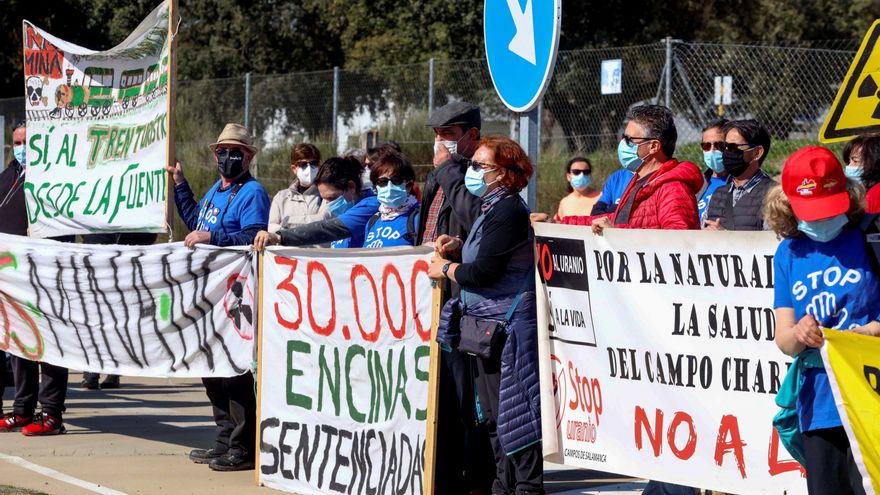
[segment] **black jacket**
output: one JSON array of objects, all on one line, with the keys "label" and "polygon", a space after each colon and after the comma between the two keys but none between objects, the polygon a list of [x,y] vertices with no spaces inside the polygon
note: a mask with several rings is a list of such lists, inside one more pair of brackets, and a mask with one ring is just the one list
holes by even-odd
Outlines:
[{"label": "black jacket", "polygon": [[480,212],[481,200],[469,192],[464,185],[464,176],[468,164],[467,160],[455,161],[451,160],[430,171],[427,177],[420,209],[418,234],[416,246],[424,243],[425,226],[429,209],[437,193],[441,187],[446,195],[439,214],[436,232],[438,236],[444,234],[465,239]]},{"label": "black jacket", "polygon": [[23,185],[25,180],[23,167],[14,158],[0,174],[0,233],[19,235],[28,236],[28,218]]}]

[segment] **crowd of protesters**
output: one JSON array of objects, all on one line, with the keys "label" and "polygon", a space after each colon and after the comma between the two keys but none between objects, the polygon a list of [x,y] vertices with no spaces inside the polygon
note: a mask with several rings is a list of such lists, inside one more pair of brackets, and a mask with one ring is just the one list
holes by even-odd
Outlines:
[{"label": "crowd of protesters", "polygon": [[[354,150],[323,160],[314,144],[298,143],[289,151],[293,182],[272,199],[248,170],[258,150],[247,128],[229,123],[211,146],[220,179],[199,200],[186,181],[181,163],[169,167],[177,210],[190,231],[183,245],[252,245],[259,251],[270,245],[360,248],[431,245],[435,252],[427,275],[447,287],[437,338],[441,348],[436,493],[544,494],[542,459],[532,222],[553,222],[586,227],[599,236],[613,228],[636,229],[774,231],[781,239],[774,261],[777,346],[793,358],[792,427],[784,438],[801,437],[795,446],[806,468],[809,493],[865,493],[816,348],[822,346],[822,328],[837,328],[874,336],[880,335],[880,293],[873,255],[865,246],[865,231],[880,211],[880,136],[862,136],[849,142],[843,152],[843,166],[831,150],[813,145],[788,156],[778,181],[762,169],[771,148],[770,133],[756,120],[715,121],[702,130],[703,167],[674,159],[678,137],[672,111],[657,105],[635,106],[628,112],[616,151],[620,167],[598,188],[590,158],[575,156],[564,165],[568,191],[553,215],[531,212],[520,196],[534,172],[534,165],[516,142],[504,137],[482,136],[480,108],[463,102],[452,102],[431,113],[426,124],[435,133],[433,165],[421,189],[413,165],[399,145],[391,142],[360,152]],[[253,469],[256,403],[252,373],[235,377],[203,379],[217,427],[215,444],[191,451],[190,459],[221,471]],[[20,431],[28,436],[64,433],[62,417],[68,370],[10,356],[15,396],[12,412],[2,417],[0,431]],[[0,175],[0,232],[27,236],[23,191],[25,126],[13,130],[14,159]],[[860,271],[860,283],[834,288],[812,283],[805,297],[792,298],[792,287],[811,273],[843,266]],[[805,302],[831,290],[839,304],[835,311],[812,311]],[[650,481],[646,494],[694,493],[694,488]],[[147,245],[156,239],[113,236],[84,242]],[[97,375],[86,374],[83,388],[119,387],[118,376],[99,384]],[[10,378],[5,366],[0,371],[0,386]]]}]

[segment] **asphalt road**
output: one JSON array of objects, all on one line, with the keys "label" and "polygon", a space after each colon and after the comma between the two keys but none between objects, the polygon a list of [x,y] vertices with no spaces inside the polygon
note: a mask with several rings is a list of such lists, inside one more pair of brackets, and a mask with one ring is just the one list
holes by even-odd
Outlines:
[{"label": "asphalt road", "polygon": [[[255,485],[254,472],[216,473],[206,466],[193,464],[186,457],[191,449],[209,446],[214,435],[209,405],[200,381],[195,379],[163,379],[123,378],[123,388],[117,390],[93,391],[78,389],[79,375],[72,373],[64,422],[69,433],[60,436],[37,438],[14,433],[0,433],[0,484],[41,491],[53,495],[185,494],[238,495],[282,493]],[[566,469],[561,466],[546,464],[546,487],[549,494],[639,494],[645,482],[591,471]],[[12,390],[7,388],[4,395],[5,413],[11,407]]]}]

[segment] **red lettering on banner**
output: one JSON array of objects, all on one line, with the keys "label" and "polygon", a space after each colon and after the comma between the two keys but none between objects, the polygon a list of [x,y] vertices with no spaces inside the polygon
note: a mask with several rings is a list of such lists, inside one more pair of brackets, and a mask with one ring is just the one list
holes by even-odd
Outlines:
[{"label": "red lettering on banner", "polygon": [[[377,342],[381,328],[380,323],[380,313],[377,286],[372,276],[367,268],[361,264],[357,264],[352,269],[350,278],[350,282],[354,305],[356,321],[361,334],[364,340],[368,342]],[[365,277],[369,282],[372,289],[374,302],[376,310],[375,326],[373,332],[366,333],[361,322],[358,294],[356,288],[356,281],[358,277]]]},{"label": "red lettering on banner", "polygon": [[553,268],[552,257],[549,248],[548,244],[540,244],[539,248],[540,256],[539,260],[543,276],[545,281],[549,281],[552,277],[553,272]]},{"label": "red lettering on banner", "polygon": [[793,459],[779,461],[779,453],[780,439],[776,428],[771,428],[772,432],[768,452],[768,460],[769,474],[773,476],[792,471],[799,471],[802,478],[806,478],[806,472],[803,466],[797,461]]},{"label": "red lettering on banner", "polygon": [[[398,339],[403,339],[405,333],[407,320],[406,309],[405,290],[402,278],[394,265],[389,263],[384,267],[382,282],[383,304],[384,312],[387,319],[390,330],[393,336]],[[399,328],[395,327],[388,303],[389,299],[388,295],[387,286],[388,278],[393,275],[396,278],[399,288],[401,307],[401,322]]]},{"label": "red lettering on banner", "polygon": [[603,407],[601,387],[598,379],[590,379],[585,376],[581,376],[578,370],[571,361],[568,361],[568,374],[573,393],[573,397],[569,402],[569,408],[574,411],[579,408],[588,414],[593,414],[596,426],[599,425]]},{"label": "red lettering on banner", "polygon": [[659,409],[655,410],[655,427],[652,429],[650,423],[643,408],[636,405],[635,412],[635,441],[637,449],[642,450],[642,429],[646,430],[647,435],[653,449],[654,456],[658,458],[662,450],[663,412]]},{"label": "red lettering on banner", "polygon": [[736,417],[732,415],[723,416],[720,424],[718,437],[716,442],[715,457],[715,461],[718,466],[722,466],[724,454],[728,452],[733,452],[742,478],[746,478],[746,473],[743,452],[743,448],[746,444],[741,438]]},{"label": "red lettering on banner", "polygon": [[[332,334],[335,329],[336,319],[336,308],[333,284],[325,266],[320,261],[310,261],[307,265],[308,303],[308,313],[309,321],[316,334],[324,336],[328,336]],[[314,318],[313,309],[313,286],[313,273],[316,271],[320,272],[325,278],[327,285],[327,290],[331,298],[330,317],[326,325],[319,325]]]},{"label": "red lettering on banner", "polygon": [[297,259],[290,259],[275,255],[274,262],[278,264],[290,267],[289,275],[276,286],[276,290],[290,293],[296,301],[297,309],[297,319],[290,321],[281,315],[279,302],[275,302],[274,307],[277,322],[282,326],[288,329],[297,330],[302,322],[302,304],[300,295],[296,286],[292,283],[298,263]]},{"label": "red lettering on banner", "polygon": [[53,44],[49,42],[34,30],[32,26],[27,26],[26,33],[26,46],[24,50],[24,55],[25,63],[24,67],[26,76],[46,76],[54,79],[58,79],[62,77],[62,65],[63,55]]},{"label": "red lettering on banner", "polygon": [[416,294],[418,274],[423,273],[427,275],[429,268],[428,262],[424,260],[417,260],[414,265],[411,276],[411,286],[410,290],[411,300],[411,307],[417,334],[418,334],[423,342],[428,342],[431,337],[431,326],[425,327],[420,319],[417,308],[417,299]]},{"label": "red lettering on banner", "polygon": [[[667,439],[672,453],[681,460],[687,460],[694,455],[696,445],[696,433],[692,417],[686,413],[680,411],[675,414],[667,433]],[[689,430],[688,438],[684,448],[680,449],[677,446],[675,440],[678,428],[681,423],[687,423]]]},{"label": "red lettering on banner", "polygon": [[[43,344],[42,337],[37,328],[35,323],[28,313],[14,300],[8,294],[0,292],[5,300],[5,303],[0,299],[0,315],[2,315],[3,321],[4,338],[2,344],[0,344],[0,350],[8,350],[10,346],[10,338],[23,355],[30,360],[39,360],[43,354]],[[23,321],[34,338],[36,342],[33,348],[29,347],[22,342],[17,333],[13,330],[6,305],[8,303]]]}]

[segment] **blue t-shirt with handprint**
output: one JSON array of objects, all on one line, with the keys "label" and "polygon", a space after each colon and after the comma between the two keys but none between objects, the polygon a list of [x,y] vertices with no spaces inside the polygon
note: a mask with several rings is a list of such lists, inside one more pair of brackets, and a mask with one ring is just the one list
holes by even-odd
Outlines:
[{"label": "blue t-shirt with handprint", "polygon": [[[776,280],[774,294],[774,308],[794,308],[796,322],[807,314],[813,315],[821,327],[844,330],[863,325],[880,318],[880,286],[872,270],[865,250],[863,235],[859,229],[848,226],[834,239],[824,243],[801,237],[785,239],[778,246],[774,260],[774,273]],[[841,425],[826,373],[823,368],[812,368],[805,371],[797,406],[802,432]]]}]

